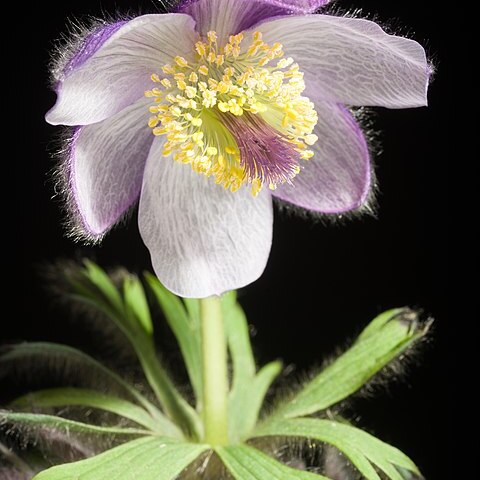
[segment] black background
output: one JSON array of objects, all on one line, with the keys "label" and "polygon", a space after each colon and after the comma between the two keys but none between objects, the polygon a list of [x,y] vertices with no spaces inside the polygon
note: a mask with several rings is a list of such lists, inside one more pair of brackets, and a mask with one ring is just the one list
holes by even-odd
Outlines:
[{"label": "black background", "polygon": [[[442,33],[432,14],[436,2],[391,2],[368,0],[336,2],[342,8],[363,8],[365,14],[375,14],[389,26],[403,25],[412,37],[424,45],[438,69],[429,93],[430,107],[421,109],[395,110],[377,109],[375,123],[379,131],[384,153],[376,157],[376,171],[380,187],[377,216],[356,219],[337,225],[314,223],[283,214],[276,214],[273,248],[267,268],[261,279],[241,292],[241,300],[255,329],[254,345],[261,362],[280,357],[288,364],[294,364],[298,373],[320,364],[322,359],[350,339],[378,312],[391,307],[407,305],[420,308],[437,320],[431,341],[405,379],[369,401],[360,400],[357,405],[360,423],[413,457],[429,479],[441,478],[447,460],[442,451],[446,434],[441,426],[444,415],[444,370],[447,352],[446,284],[447,240],[444,211],[439,208],[445,183],[445,145],[439,137],[441,112],[444,107],[446,73],[442,65]],[[26,31],[32,40],[28,52],[28,71],[20,65],[30,88],[25,109],[20,109],[18,121],[29,133],[20,137],[27,151],[17,164],[23,187],[17,206],[15,233],[16,254],[9,258],[13,270],[19,268],[17,316],[4,321],[2,342],[37,339],[59,341],[81,346],[90,340],[85,330],[72,328],[51,304],[37,266],[60,258],[93,257],[103,266],[122,264],[138,272],[150,267],[148,252],[140,240],[134,215],[127,227],[112,231],[100,247],[84,247],[64,238],[60,205],[52,199],[53,189],[48,174],[55,162],[50,157],[56,129],[44,123],[43,114],[53,105],[55,96],[47,87],[47,64],[53,40],[66,30],[67,18],[141,11],[145,13],[155,11],[158,5],[152,1],[86,0],[80,2],[42,3],[42,9],[30,10]]]}]

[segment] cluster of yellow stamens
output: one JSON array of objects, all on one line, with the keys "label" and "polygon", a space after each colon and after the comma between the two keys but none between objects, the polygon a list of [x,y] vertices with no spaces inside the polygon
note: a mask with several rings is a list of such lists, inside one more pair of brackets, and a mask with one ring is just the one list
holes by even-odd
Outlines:
[{"label": "cluster of yellow stamens", "polygon": [[[191,165],[194,171],[214,178],[216,182],[233,191],[247,183],[251,184],[253,195],[257,194],[265,182],[273,189],[280,183],[289,182],[300,170],[298,159],[308,159],[314,154],[308,147],[316,142],[317,138],[312,132],[317,122],[317,116],[311,101],[301,95],[305,88],[302,73],[291,58],[285,58],[281,44],[277,43],[271,46],[263,42],[261,32],[255,32],[248,47],[243,46],[244,33],[230,36],[228,43],[221,47],[217,43],[217,34],[210,30],[205,41],[198,41],[195,45],[195,59],[193,63],[180,56],[175,57],[173,62],[162,67],[163,75],[153,74],[150,79],[158,85],[144,94],[154,100],[154,105],[150,106],[151,117],[148,123],[155,135],[166,135],[163,156],[173,155],[174,160]],[[240,129],[231,127],[244,120],[246,126],[255,115],[255,126],[260,122],[269,126],[269,131],[276,131],[275,136],[288,144],[295,157],[280,175],[266,174],[266,169],[255,163],[258,159],[252,158],[248,166],[244,156],[249,154],[239,147],[238,137]],[[268,171],[276,171],[274,166],[269,166]]]}]

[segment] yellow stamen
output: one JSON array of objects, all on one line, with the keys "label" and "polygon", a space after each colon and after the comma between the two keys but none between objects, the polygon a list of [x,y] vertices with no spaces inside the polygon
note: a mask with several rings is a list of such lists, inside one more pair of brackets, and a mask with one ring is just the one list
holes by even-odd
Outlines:
[{"label": "yellow stamen", "polygon": [[198,72],[203,75],[208,75],[209,71],[207,66],[203,65],[198,68]]},{"label": "yellow stamen", "polygon": [[214,31],[210,31],[207,33],[207,37],[209,41],[209,42],[214,43],[216,42],[218,37],[217,38],[217,33]]},{"label": "yellow stamen", "polygon": [[184,58],[180,56],[176,56],[175,59],[174,58],[176,64],[180,67],[184,68],[188,66],[188,63],[185,58]]},{"label": "yellow stamen", "polygon": [[238,152],[237,148],[230,146],[226,146],[225,149],[226,153],[231,154],[232,154],[232,155],[237,153]]},{"label": "yellow stamen", "polygon": [[162,68],[163,73],[168,74],[166,75],[171,75],[175,73],[175,69],[170,65],[166,64],[168,65],[164,65]]},{"label": "yellow stamen", "polygon": [[201,57],[205,55],[207,46],[202,42],[200,42],[200,41],[196,43],[195,46],[197,52]]},{"label": "yellow stamen", "polygon": [[252,194],[255,198],[261,190],[262,186],[262,183],[260,179],[259,178],[255,178],[252,182]]},{"label": "yellow stamen", "polygon": [[299,160],[307,160],[315,154],[309,147],[315,144],[319,138],[312,132],[317,122],[317,116],[312,102],[302,95],[305,88],[302,72],[291,57],[285,58],[281,43],[268,44],[263,41],[261,31],[249,35],[250,43],[244,42],[246,34],[231,35],[224,45],[219,44],[217,32],[209,31],[205,40],[196,41],[191,62],[180,56],[173,57],[171,64],[164,65],[161,69],[165,77],[161,77],[155,73],[151,75],[151,81],[158,85],[144,93],[154,104],[149,106],[150,117],[148,123],[154,135],[166,135],[166,140],[162,154],[191,167],[196,172],[206,176],[212,176],[215,182],[234,192],[246,184],[250,185],[252,195],[257,196],[265,183],[272,191],[281,183],[289,182],[302,170],[299,164],[292,163],[287,172],[275,177],[275,181],[262,177],[261,169],[247,170],[234,136],[223,123],[222,115],[241,117],[248,111],[248,119],[255,115],[275,130],[283,140],[290,143]]}]

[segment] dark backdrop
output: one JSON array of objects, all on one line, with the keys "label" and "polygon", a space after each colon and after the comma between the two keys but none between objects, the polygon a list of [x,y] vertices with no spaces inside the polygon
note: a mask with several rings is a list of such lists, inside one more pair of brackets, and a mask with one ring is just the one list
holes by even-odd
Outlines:
[{"label": "dark backdrop", "polygon": [[[432,15],[435,2],[386,2],[378,0],[338,1],[341,8],[361,8],[392,25],[401,25],[426,47],[439,69],[430,91],[430,108],[393,111],[377,109],[376,121],[384,153],[376,158],[376,170],[380,187],[378,217],[366,217],[335,226],[318,224],[282,214],[276,214],[273,250],[267,268],[261,279],[241,292],[241,300],[256,331],[254,345],[262,362],[280,357],[301,372],[315,365],[354,335],[370,319],[381,310],[404,305],[419,307],[437,320],[431,342],[403,382],[394,384],[377,398],[356,403],[361,423],[412,456],[430,479],[441,478],[446,459],[440,450],[446,439],[439,420],[445,415],[442,384],[446,352],[446,234],[444,211],[438,208],[446,180],[443,176],[446,156],[440,148],[440,114],[445,104],[444,80],[446,76],[441,62],[442,48],[441,31]],[[43,339],[81,345],[90,340],[85,331],[70,328],[45,294],[44,281],[37,275],[38,265],[60,258],[93,257],[103,266],[122,264],[138,272],[150,267],[149,256],[139,237],[134,217],[126,227],[111,232],[100,247],[84,247],[64,238],[59,204],[52,200],[53,190],[47,174],[54,164],[49,155],[56,129],[44,123],[43,114],[53,105],[55,96],[47,87],[47,64],[52,43],[64,31],[67,18],[142,9],[143,13],[156,10],[156,2],[130,0],[85,0],[81,2],[56,2],[54,7],[47,3],[23,16],[22,35],[29,35],[31,47],[19,53],[17,67],[28,87],[16,122],[21,126],[20,138],[26,155],[17,163],[23,184],[16,217],[15,234],[16,255],[9,257],[14,269],[21,268],[17,286],[20,292],[16,320],[4,321],[1,341]]]}]

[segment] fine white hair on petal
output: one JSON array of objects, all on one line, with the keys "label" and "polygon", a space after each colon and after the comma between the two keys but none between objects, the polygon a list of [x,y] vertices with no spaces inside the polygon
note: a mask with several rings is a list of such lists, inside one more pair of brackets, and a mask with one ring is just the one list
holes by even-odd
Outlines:
[{"label": "fine white hair on petal", "polygon": [[[274,202],[278,211],[281,215],[300,217],[307,221],[319,223],[326,226],[333,224],[337,225],[346,223],[363,215],[376,217],[378,206],[377,200],[378,186],[375,170],[375,159],[382,154],[382,147],[378,131],[375,127],[375,120],[378,114],[371,109],[362,107],[348,109],[353,119],[357,122],[359,129],[363,134],[370,157],[369,164],[369,170],[370,184],[364,200],[357,207],[337,213],[327,213],[320,210],[314,210],[308,209],[274,196]],[[301,177],[302,171],[296,178],[297,181]],[[309,162],[315,161],[315,155]]]},{"label": "fine white hair on petal", "polygon": [[268,190],[263,190],[255,199],[248,188],[243,188],[233,193],[216,184],[212,179],[198,174],[189,167],[162,156],[162,145],[155,139],[147,163],[140,201],[139,218],[140,233],[150,252],[154,269],[159,279],[168,289],[181,296],[199,298],[222,294],[227,291],[237,289],[253,282],[263,273],[270,251],[272,238],[273,212],[271,196]]},{"label": "fine white hair on petal", "polygon": [[53,47],[49,65],[49,69],[51,76],[51,83],[54,88],[63,76],[67,65],[71,62],[73,58],[81,52],[87,41],[94,33],[106,28],[110,25],[118,24],[132,19],[128,16],[120,16],[116,18],[110,17],[103,19],[95,17],[88,17],[82,20],[73,18],[67,22],[67,32],[61,35],[59,39],[55,42],[54,49]]},{"label": "fine white hair on petal", "polygon": [[363,19],[336,17],[328,15],[306,15],[285,17],[264,22],[255,29],[263,33],[263,39],[269,43],[277,41],[281,43],[287,56],[292,56],[305,74],[306,83],[316,82],[324,100],[342,103],[352,106],[382,106],[390,108],[404,108],[425,106],[427,102],[426,94],[429,77],[429,68],[424,49],[416,42],[410,39],[387,34],[376,23]]},{"label": "fine white hair on petal", "polygon": [[300,14],[305,13],[312,13],[321,8],[325,7],[331,0],[263,0],[264,2],[284,8],[288,11],[292,13]]},{"label": "fine white hair on petal", "polygon": [[67,229],[71,237],[89,243],[96,243],[101,241],[106,232],[125,218],[137,202],[141,187],[145,162],[152,142],[154,138],[147,124],[148,116],[147,106],[148,99],[144,99],[127,108],[116,115],[97,124],[75,129],[73,134],[65,141],[61,160],[55,176],[56,182],[55,189],[57,194],[61,195],[67,210]]}]

